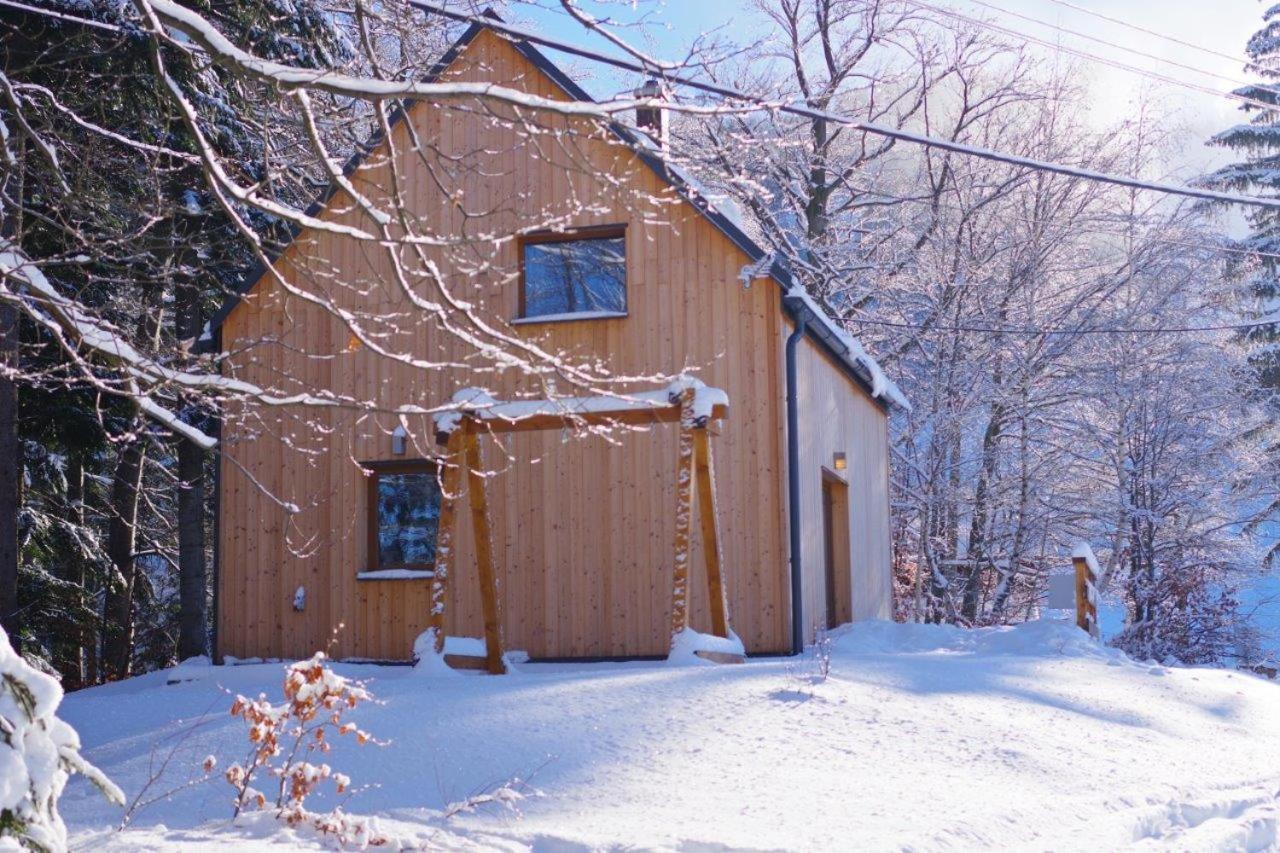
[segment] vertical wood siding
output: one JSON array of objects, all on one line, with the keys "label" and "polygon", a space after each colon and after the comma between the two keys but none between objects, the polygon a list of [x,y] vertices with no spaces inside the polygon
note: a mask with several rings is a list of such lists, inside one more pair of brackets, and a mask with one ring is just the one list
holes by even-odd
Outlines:
[{"label": "vertical wood siding", "polygon": [[[416,134],[439,150],[414,154],[404,125],[393,135],[400,175],[420,219],[438,235],[509,235],[551,213],[578,225],[627,223],[628,318],[508,327],[511,334],[571,353],[604,356],[615,374],[669,374],[688,368],[729,393],[732,414],[714,440],[732,623],[752,652],[781,651],[789,644],[779,335],[783,333],[776,286],[763,280],[745,289],[737,276],[748,258],[672,192],[629,151],[598,132],[579,132],[567,141],[514,129],[473,105],[449,109],[418,105],[409,116]],[[228,417],[222,471],[220,646],[228,656],[304,656],[320,648],[340,657],[404,659],[427,622],[428,580],[359,581],[355,574],[366,567],[365,484],[355,460],[391,459],[392,418],[352,410],[253,407]],[[507,644],[539,657],[665,654],[674,525],[675,429],[659,427],[605,439],[545,433],[484,440],[498,561]],[[350,332],[327,312],[264,279],[231,314],[222,328],[227,373],[286,392],[312,387],[388,405],[439,405],[461,387],[480,384],[500,396],[546,393],[520,375],[455,368],[424,371],[349,345]],[[470,351],[407,300],[381,250],[331,232],[308,231],[288,248],[276,267],[299,288],[370,317],[367,331],[388,348],[439,361],[476,363]],[[463,252],[430,251],[457,295],[475,301],[498,326],[516,315],[515,243],[478,242]],[[563,97],[558,89],[507,43],[486,31],[468,46],[449,73],[456,79],[503,81],[548,97]],[[448,624],[449,633],[479,636],[481,626],[469,523],[462,525]],[[373,195],[392,180],[384,149],[354,179]],[[436,454],[429,417],[412,416],[408,457]],[[341,193],[323,214],[329,221],[370,226]],[[884,588],[879,579],[856,586],[856,613],[883,613],[866,602]],[[694,626],[707,629],[705,583],[695,572]],[[434,295],[423,266],[405,252],[414,291]],[[854,523],[855,539],[885,521],[878,509]],[[872,448],[878,436],[868,434],[850,446],[851,474],[857,474],[858,448]],[[854,491],[855,514],[881,485],[877,483]],[[306,608],[296,613],[291,605],[296,588],[306,588]],[[441,194],[437,181],[462,193],[453,199]],[[837,376],[838,395],[853,399]]]}]

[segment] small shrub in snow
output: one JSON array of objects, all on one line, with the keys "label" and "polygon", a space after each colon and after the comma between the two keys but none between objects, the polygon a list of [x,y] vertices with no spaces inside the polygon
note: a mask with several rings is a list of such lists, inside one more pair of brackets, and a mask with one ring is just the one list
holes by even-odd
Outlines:
[{"label": "small shrub in snow", "polygon": [[805,655],[798,658],[788,669],[788,676],[799,685],[804,686],[820,684],[826,681],[830,675],[832,651],[832,638],[824,625],[818,625],[815,630],[815,642],[807,648]]},{"label": "small shrub in snow", "polygon": [[812,661],[813,678],[817,683],[825,682],[829,676],[831,667],[832,640],[828,629],[824,626],[818,628],[815,635],[815,641],[810,650]]},{"label": "small shrub in snow", "polygon": [[114,803],[124,806],[124,795],[116,785],[80,755],[80,742],[75,729],[54,715],[63,695],[60,684],[53,678],[33,668],[14,651],[4,631],[0,628],[0,738],[4,739],[0,753],[0,848],[16,843],[27,848],[46,851],[61,851],[67,848],[66,828],[57,810],[57,802],[70,775],[76,772],[84,775]]},{"label": "small shrub in snow", "polygon": [[517,777],[497,787],[469,796],[462,800],[451,803],[444,809],[443,818],[450,819],[460,814],[473,813],[485,807],[495,807],[519,814],[519,804],[525,797],[526,782]]},{"label": "small shrub in snow", "polygon": [[351,723],[341,721],[344,713],[373,698],[361,683],[342,677],[327,667],[325,654],[318,653],[310,659],[289,665],[284,684],[285,703],[277,705],[268,701],[264,693],[254,700],[238,695],[230,711],[249,725],[248,737],[253,747],[244,764],[232,764],[223,775],[235,790],[235,815],[246,809],[267,809],[268,795],[254,787],[254,782],[267,776],[277,788],[274,799],[275,817],[291,827],[306,827],[341,844],[359,847],[385,845],[389,839],[378,831],[375,821],[346,814],[338,807],[324,814],[307,810],[304,801],[324,783],[331,783],[338,794],[350,789],[351,779],[317,759],[330,751],[333,736],[352,736],[361,745],[377,741]]},{"label": "small shrub in snow", "polygon": [[[202,717],[172,740],[158,742],[152,747],[146,779],[125,809],[118,828],[123,831],[140,812],[155,804],[168,801],[183,790],[201,785],[210,780],[217,763],[213,755],[206,756],[201,763],[199,773],[177,784],[171,784],[168,772],[171,765],[183,750],[186,743],[203,725],[206,720]],[[170,679],[167,684],[180,683]]]}]

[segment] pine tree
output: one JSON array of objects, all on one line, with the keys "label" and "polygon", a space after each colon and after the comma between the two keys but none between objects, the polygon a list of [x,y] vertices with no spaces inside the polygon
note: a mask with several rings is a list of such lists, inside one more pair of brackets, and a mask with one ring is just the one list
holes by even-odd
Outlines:
[{"label": "pine tree", "polygon": [[[1280,4],[1275,4],[1264,13],[1265,25],[1249,39],[1246,49],[1246,70],[1266,81],[1237,89],[1235,93],[1250,100],[1240,107],[1249,119],[1214,136],[1209,142],[1241,154],[1243,158],[1212,173],[1205,183],[1230,190],[1280,198]],[[1280,209],[1255,207],[1247,214],[1251,234],[1239,242],[1239,247],[1257,255],[1241,255],[1234,270],[1241,282],[1246,312],[1251,322],[1258,322],[1274,316],[1280,304]],[[1264,389],[1280,390],[1280,321],[1263,325],[1246,332],[1259,382]]]},{"label": "pine tree", "polygon": [[[1247,41],[1245,70],[1263,81],[1237,89],[1235,93],[1249,100],[1240,106],[1249,119],[1214,136],[1210,143],[1239,153],[1243,158],[1210,174],[1204,182],[1214,187],[1280,198],[1280,4],[1273,4],[1263,13],[1264,25]],[[1255,392],[1264,405],[1280,407],[1280,208],[1254,207],[1247,213],[1250,234],[1236,245],[1246,251],[1233,258],[1230,271],[1239,283],[1242,319],[1253,326],[1241,333],[1256,380]],[[1260,435],[1274,458],[1280,461],[1280,443]],[[1265,518],[1280,516],[1280,499],[1266,508]],[[1273,560],[1280,552],[1280,543],[1267,556]]]}]

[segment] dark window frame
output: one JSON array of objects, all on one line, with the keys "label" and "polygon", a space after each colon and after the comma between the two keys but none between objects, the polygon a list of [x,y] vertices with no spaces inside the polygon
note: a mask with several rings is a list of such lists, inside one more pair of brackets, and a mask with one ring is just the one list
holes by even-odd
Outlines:
[{"label": "dark window frame", "polygon": [[[379,477],[388,474],[428,474],[436,478],[439,485],[439,464],[437,460],[429,458],[361,462],[359,466],[370,472],[366,477],[366,522],[367,548],[366,567],[360,574],[396,571],[410,571],[433,572],[435,567],[434,557],[431,563],[386,565],[380,565],[380,531],[378,507],[378,493]],[[442,493],[441,502],[445,499]]]},{"label": "dark window frame", "polygon": [[[629,314],[630,302],[629,254],[626,250],[626,239],[627,225],[623,223],[579,227],[560,231],[548,230],[531,232],[520,235],[517,240],[518,273],[517,321],[522,323],[551,322],[584,322],[624,318]],[[540,315],[528,316],[527,311],[526,296],[527,292],[525,250],[527,246],[543,244],[572,242],[586,240],[623,238],[624,256],[624,271],[623,290],[624,310],[608,317],[570,316],[544,320]],[[572,312],[588,316],[589,312]]]}]

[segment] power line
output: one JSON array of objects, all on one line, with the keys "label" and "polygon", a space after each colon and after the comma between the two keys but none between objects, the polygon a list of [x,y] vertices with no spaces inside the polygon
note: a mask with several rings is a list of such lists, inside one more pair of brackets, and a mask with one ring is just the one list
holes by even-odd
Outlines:
[{"label": "power line", "polygon": [[[1066,34],[1147,59],[1206,76],[1215,77],[1238,86],[1254,86],[1273,93],[1277,90],[1269,86],[1256,84],[1234,77],[1124,45],[1066,27],[982,0],[968,0],[968,2],[986,9],[1016,18]],[[1236,93],[1221,93],[1228,96]]]},{"label": "power line", "polygon": [[1213,96],[1227,98],[1264,110],[1275,110],[1277,105],[1233,92],[1225,92],[1105,57],[1077,48],[1052,42],[996,23],[978,18],[922,0],[902,0],[907,4],[923,9],[927,9],[946,17],[997,32],[1014,38],[1031,42],[1056,51],[1066,53],[1174,86],[1179,86]]},{"label": "power line", "polygon": [[[1075,233],[1102,235],[1114,237],[1139,237],[1143,240],[1209,252],[1235,254],[1256,258],[1280,261],[1280,253],[1253,250],[1234,245],[1197,242],[1148,234],[1134,235],[1124,231],[1090,226],[1071,225],[1069,229]],[[932,198],[904,196],[872,184],[863,184],[859,190],[879,200],[925,206],[935,206]],[[1043,221],[1015,215],[1001,214],[1003,218],[1010,219],[1029,225],[1040,225]],[[939,201],[935,203],[937,207],[957,213],[966,213],[965,209],[957,205]]]},{"label": "power line", "polygon": [[1154,37],[1219,58],[1226,59],[1235,62],[1240,62],[1240,57],[1212,49],[1129,22],[1119,18],[1110,16],[1081,6],[1067,0],[1049,0],[1057,5],[1121,26],[1146,35]]},{"label": "power line", "polygon": [[1043,161],[868,122],[794,101],[779,103],[720,84],[703,81],[638,61],[607,55],[594,50],[547,37],[527,29],[489,18],[443,8],[421,0],[405,0],[406,5],[453,20],[488,27],[514,39],[542,45],[561,52],[637,73],[658,75],[668,82],[761,108],[851,127],[859,131],[922,146],[1041,171],[1128,188],[1212,202],[1276,209],[1280,209],[1280,199],[1245,195],[1142,180],[1049,161]]}]

